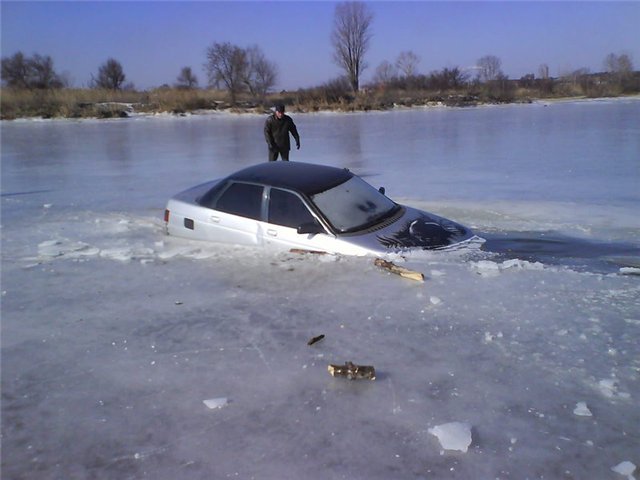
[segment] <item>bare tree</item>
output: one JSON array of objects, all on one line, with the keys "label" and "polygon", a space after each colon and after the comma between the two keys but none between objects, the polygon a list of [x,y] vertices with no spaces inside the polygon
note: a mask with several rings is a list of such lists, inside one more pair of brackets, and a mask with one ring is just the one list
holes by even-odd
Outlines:
[{"label": "bare tree", "polygon": [[397,71],[396,67],[389,62],[385,60],[379,64],[375,71],[375,74],[373,80],[374,83],[383,85],[387,84],[393,80],[397,75]]},{"label": "bare tree", "polygon": [[[610,75],[611,80],[621,88],[623,92],[637,90],[637,87],[634,87],[633,74],[633,64],[630,56],[626,54],[617,55],[610,53],[605,59],[604,64],[607,71]],[[637,85],[637,81],[636,79],[635,85]]]},{"label": "bare tree", "polygon": [[49,56],[42,56],[35,53],[29,61],[30,79],[30,83],[33,88],[44,89],[60,88],[64,86],[64,83],[62,79],[55,71],[52,58]]},{"label": "bare tree", "polygon": [[2,82],[7,86],[17,88],[29,88],[29,62],[21,51],[10,57],[2,58]]},{"label": "bare tree", "polygon": [[454,67],[450,69],[445,67],[442,71],[436,72],[432,72],[430,75],[429,80],[431,87],[440,90],[458,89],[464,86],[469,81],[469,75],[465,73],[458,67]]},{"label": "bare tree", "polygon": [[238,95],[242,91],[245,86],[245,79],[247,78],[248,66],[247,55],[245,50],[228,42],[223,43],[215,43],[207,49],[207,63],[205,64],[210,86],[214,86],[218,88],[222,85],[226,87],[230,94],[232,103],[235,103]]},{"label": "bare tree", "polygon": [[395,65],[400,72],[402,72],[405,77],[411,77],[415,75],[417,70],[417,66],[420,60],[420,58],[412,51],[402,51],[399,55],[396,61]]},{"label": "bare tree", "polygon": [[261,49],[256,45],[246,49],[246,53],[248,64],[247,72],[245,79],[245,83],[254,97],[263,100],[270,89],[275,85],[277,77],[277,69],[275,64],[267,60]]},{"label": "bare tree", "polygon": [[53,64],[52,57],[35,54],[30,58],[25,57],[22,52],[18,52],[10,57],[2,59],[2,80],[5,85],[9,87],[35,89],[45,89],[60,88],[64,86],[65,82],[61,76],[56,73]]},{"label": "bare tree", "polygon": [[627,54],[615,55],[614,53],[610,53],[605,59],[604,64],[606,71],[617,74],[624,74],[629,73],[633,71],[633,66],[631,58]]},{"label": "bare tree", "polygon": [[369,47],[370,40],[372,35],[370,31],[373,15],[364,2],[344,2],[337,4],[334,15],[334,26],[331,39],[334,50],[333,58],[335,63],[344,70],[354,92],[358,91],[361,72],[367,67],[364,57]]},{"label": "bare tree", "polygon": [[122,89],[126,76],[124,73],[122,65],[116,60],[110,57],[106,62],[99,67],[97,78],[92,78],[91,85],[96,88],[100,88],[112,90],[118,90]]},{"label": "bare tree", "polygon": [[497,57],[493,55],[486,55],[478,60],[478,64],[480,80],[484,82],[487,82],[498,79],[503,74],[501,70],[501,60]]},{"label": "bare tree", "polygon": [[198,87],[198,80],[196,75],[192,71],[191,67],[183,67],[180,74],[177,78],[176,88],[185,89],[192,89]]}]

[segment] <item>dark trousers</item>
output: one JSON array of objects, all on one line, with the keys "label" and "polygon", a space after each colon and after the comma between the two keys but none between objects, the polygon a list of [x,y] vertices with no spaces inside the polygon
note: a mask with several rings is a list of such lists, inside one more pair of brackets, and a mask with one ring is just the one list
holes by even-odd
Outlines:
[{"label": "dark trousers", "polygon": [[269,149],[269,161],[275,161],[277,160],[279,155],[281,155],[283,161],[288,161],[289,159],[289,150],[279,150]]}]

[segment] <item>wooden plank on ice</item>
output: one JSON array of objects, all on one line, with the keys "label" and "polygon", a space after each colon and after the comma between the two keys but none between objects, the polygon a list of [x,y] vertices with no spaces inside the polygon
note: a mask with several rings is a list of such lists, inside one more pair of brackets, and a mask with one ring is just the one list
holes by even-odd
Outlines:
[{"label": "wooden plank on ice", "polygon": [[343,365],[336,365],[332,364],[328,365],[328,371],[333,376],[342,376],[351,380],[362,379],[375,380],[376,377],[375,368],[371,366],[356,365],[351,362],[347,362]]},{"label": "wooden plank on ice", "polygon": [[413,270],[408,269],[404,267],[398,266],[389,261],[378,258],[374,262],[376,266],[378,266],[400,276],[417,281],[424,281],[424,274]]},{"label": "wooden plank on ice", "polygon": [[291,254],[292,253],[303,254],[311,254],[324,255],[328,253],[324,251],[309,250],[303,249],[294,248],[290,249]]}]

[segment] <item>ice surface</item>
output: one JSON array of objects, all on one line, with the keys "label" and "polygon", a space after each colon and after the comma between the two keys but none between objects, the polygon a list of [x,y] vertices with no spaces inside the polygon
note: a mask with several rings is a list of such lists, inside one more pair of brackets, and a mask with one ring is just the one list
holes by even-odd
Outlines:
[{"label": "ice surface", "polygon": [[[292,152],[292,160],[350,167],[392,197],[474,227],[500,249],[469,252],[425,252],[392,261],[425,274],[425,283],[381,274],[372,259],[301,255],[191,242],[165,235],[162,217],[166,198],[183,189],[265,159],[261,116],[212,115],[97,121],[2,122],[1,231],[2,478],[315,479],[538,478],[613,478],[611,467],[623,459],[637,463],[640,430],[640,276],[620,274],[640,257],[638,169],[640,101],[622,101],[337,115],[293,115],[303,139],[303,149]],[[445,451],[429,430],[453,420],[472,425],[472,442],[466,453]],[[376,382],[345,382],[327,375],[327,365],[348,361],[376,367]],[[224,397],[233,401],[211,411],[202,401]],[[593,417],[575,416],[578,401],[588,405]],[[322,333],[325,339],[309,347],[307,340]]]},{"label": "ice surface", "polygon": [[448,450],[460,451],[466,453],[472,441],[471,425],[463,422],[451,422],[445,424],[439,425],[429,429],[428,432],[437,437],[443,449]]}]

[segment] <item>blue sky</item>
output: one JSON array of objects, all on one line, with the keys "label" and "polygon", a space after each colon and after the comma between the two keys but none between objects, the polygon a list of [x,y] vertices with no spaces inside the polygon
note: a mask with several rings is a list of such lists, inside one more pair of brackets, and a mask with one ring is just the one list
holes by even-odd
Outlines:
[{"label": "blue sky", "polygon": [[[190,65],[202,85],[207,84],[204,68],[207,47],[216,42],[230,42],[242,47],[258,45],[279,70],[278,90],[320,85],[343,73],[332,61],[330,38],[336,2],[294,1],[231,2],[111,1],[92,2],[76,1],[15,2],[1,0],[1,46],[2,58],[21,51],[27,55],[35,53],[52,56],[57,72],[66,73],[76,87],[86,87],[92,75],[110,57],[117,59],[123,66],[127,79],[140,89],[174,83],[182,67]],[[528,73],[537,74],[539,65],[547,63],[553,76],[586,67],[593,72],[602,70],[604,58],[610,53],[631,55],[635,69],[640,69],[640,2],[461,1],[365,2],[374,15],[372,27],[373,37],[366,58],[369,68],[363,72],[362,80],[366,83],[383,60],[394,62],[400,52],[410,50],[420,57],[418,73],[427,73],[447,67],[472,68],[482,56],[490,54],[501,58],[503,71],[512,79]]]}]

